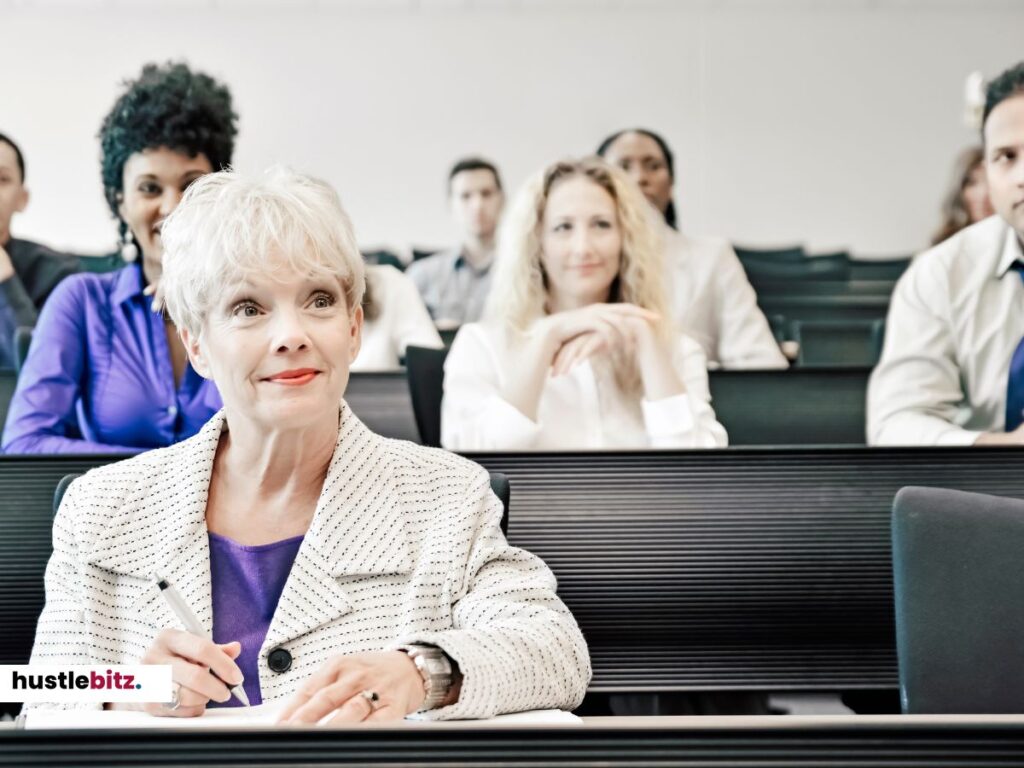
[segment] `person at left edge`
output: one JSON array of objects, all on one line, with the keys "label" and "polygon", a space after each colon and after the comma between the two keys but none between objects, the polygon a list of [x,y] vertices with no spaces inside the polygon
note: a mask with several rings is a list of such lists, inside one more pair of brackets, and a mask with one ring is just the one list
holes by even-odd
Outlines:
[{"label": "person at left edge", "polygon": [[119,224],[127,266],[108,274],[80,274],[64,280],[54,291],[43,310],[11,404],[3,437],[3,449],[6,454],[133,453],[174,443],[194,434],[222,404],[215,386],[192,370],[176,329],[154,301],[162,270],[161,222],[174,210],[186,188],[197,178],[230,164],[236,135],[236,117],[227,87],[181,62],[163,65],[147,64],[137,79],[129,83],[105,119],[100,132],[102,177],[106,199]]},{"label": "person at left edge", "polygon": [[[578,707],[591,674],[587,649],[579,628],[555,592],[555,579],[541,559],[508,544],[500,529],[502,507],[483,468],[458,455],[376,435],[363,424],[342,399],[360,343],[364,270],[352,227],[333,189],[318,179],[276,168],[256,180],[223,171],[197,180],[165,226],[165,299],[197,370],[215,380],[226,404],[195,436],[185,441],[93,470],[70,485],[54,521],[54,550],[45,576],[46,604],[38,622],[32,664],[171,664],[178,709],[155,703],[143,707],[154,716],[196,716],[229,698],[225,684],[240,681],[252,703],[284,703],[282,718],[298,723],[398,720],[416,709],[438,719],[482,718],[519,710]],[[172,582],[213,640],[184,633],[150,578],[154,572]]]},{"label": "person at left edge", "polygon": [[29,191],[26,185],[26,169],[24,156],[19,146],[9,137],[0,132],[0,366],[13,367],[15,354],[13,339],[15,329],[22,326],[31,327],[36,325],[39,310],[58,283],[66,277],[80,271],[80,262],[76,256],[55,251],[42,244],[13,236],[11,232],[11,223],[15,214],[23,211],[29,203]]}]

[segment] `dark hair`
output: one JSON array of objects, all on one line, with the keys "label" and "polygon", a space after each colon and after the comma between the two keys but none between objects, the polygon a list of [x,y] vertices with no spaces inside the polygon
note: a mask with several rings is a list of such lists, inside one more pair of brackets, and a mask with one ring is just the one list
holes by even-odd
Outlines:
[{"label": "dark hair", "polygon": [[1007,99],[1017,95],[1024,95],[1024,62],[1021,62],[1003,72],[990,82],[986,89],[986,96],[982,119],[982,132],[989,116],[995,107]]},{"label": "dark hair", "polygon": [[205,74],[193,71],[183,62],[169,62],[163,65],[146,64],[137,80],[124,82],[126,88],[103,121],[99,134],[101,149],[101,174],[107,202],[116,218],[120,195],[123,191],[123,172],[126,161],[137,152],[164,147],[195,157],[204,154],[215,171],[228,167],[231,162],[237,129],[230,92],[227,87]]},{"label": "dark hair", "polygon": [[448,175],[448,191],[450,195],[452,185],[452,181],[459,173],[476,170],[485,170],[489,171],[493,174],[496,185],[499,191],[503,189],[499,172],[495,164],[485,159],[478,157],[469,157],[458,160],[452,167]]},{"label": "dark hair", "polygon": [[3,133],[0,133],[0,143],[5,143],[12,147],[16,156],[17,164],[21,174],[21,180],[23,184],[25,180],[25,162],[21,151],[18,145],[13,140]]},{"label": "dark hair", "polygon": [[[596,154],[604,158],[612,144],[623,135],[630,133],[635,133],[643,135],[653,140],[659,147],[665,159],[670,178],[673,182],[675,178],[674,169],[674,157],[666,141],[658,134],[647,129],[639,128],[631,128],[618,131],[602,141],[597,149]],[[670,199],[664,215],[667,224],[673,228],[678,224],[674,202]]]}]

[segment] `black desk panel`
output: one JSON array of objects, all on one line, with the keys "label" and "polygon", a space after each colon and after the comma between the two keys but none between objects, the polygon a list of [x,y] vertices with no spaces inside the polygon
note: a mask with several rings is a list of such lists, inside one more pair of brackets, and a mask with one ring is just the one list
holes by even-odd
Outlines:
[{"label": "black desk panel", "polygon": [[[574,613],[590,644],[594,670],[591,692],[892,689],[897,686],[888,516],[894,494],[906,484],[945,487],[1024,498],[1024,452],[1014,449],[749,449],[703,451],[566,454],[482,454],[471,456],[490,470],[506,473],[511,485],[509,540],[543,557],[559,579],[559,592]],[[0,555],[8,566],[0,570],[0,664],[25,662],[43,598],[42,574],[50,551],[51,498],[60,477],[112,460],[108,457],[48,458],[0,457]]]}]

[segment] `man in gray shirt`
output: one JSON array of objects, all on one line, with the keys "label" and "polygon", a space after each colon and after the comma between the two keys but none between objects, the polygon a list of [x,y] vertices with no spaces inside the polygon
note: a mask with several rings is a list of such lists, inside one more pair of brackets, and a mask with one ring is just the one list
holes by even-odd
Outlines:
[{"label": "man in gray shirt", "polygon": [[19,326],[33,327],[36,323],[38,310],[61,279],[80,270],[80,262],[76,256],[56,252],[40,244],[11,237],[10,224],[14,214],[23,211],[28,202],[28,191],[25,185],[25,165],[23,156],[17,145],[5,135],[0,134],[0,367],[11,367],[14,361],[13,332]]},{"label": "man in gray shirt", "polygon": [[448,195],[453,217],[460,233],[461,242],[458,247],[415,261],[405,272],[416,285],[436,325],[444,331],[480,319],[490,285],[497,227],[504,201],[500,176],[495,164],[481,158],[473,157],[458,161],[450,170],[448,182]]}]

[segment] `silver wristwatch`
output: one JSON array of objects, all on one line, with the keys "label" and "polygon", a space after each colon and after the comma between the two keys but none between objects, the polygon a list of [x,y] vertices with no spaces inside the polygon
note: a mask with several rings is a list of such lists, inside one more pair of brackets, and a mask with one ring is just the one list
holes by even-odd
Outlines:
[{"label": "silver wristwatch", "polygon": [[441,649],[434,646],[422,645],[405,645],[395,649],[407,653],[424,679],[425,699],[420,709],[427,710],[437,708],[447,697],[451,689],[453,678],[452,664],[447,656]]}]

